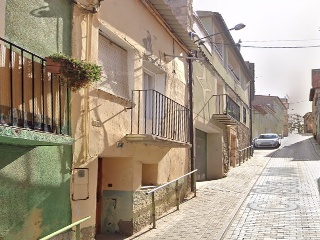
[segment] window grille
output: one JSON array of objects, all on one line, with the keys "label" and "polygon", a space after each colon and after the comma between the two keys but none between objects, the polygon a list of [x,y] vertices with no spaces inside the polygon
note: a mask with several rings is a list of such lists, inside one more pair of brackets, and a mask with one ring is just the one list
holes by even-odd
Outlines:
[{"label": "window grille", "polygon": [[246,124],[247,122],[247,116],[246,109],[247,108],[243,107],[243,123]]},{"label": "window grille", "polygon": [[118,46],[101,35],[99,35],[99,48],[98,55],[99,63],[102,67],[102,79],[98,87],[98,89],[102,90],[111,94],[117,96],[121,97],[125,99],[129,99],[128,75],[127,56],[127,51]]}]

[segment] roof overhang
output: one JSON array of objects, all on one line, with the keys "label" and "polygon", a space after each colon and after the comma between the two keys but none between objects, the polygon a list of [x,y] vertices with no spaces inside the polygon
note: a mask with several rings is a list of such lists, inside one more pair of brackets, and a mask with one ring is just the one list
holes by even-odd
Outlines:
[{"label": "roof overhang", "polygon": [[171,7],[163,0],[148,0],[153,6],[165,21],[172,32],[189,50],[197,50],[198,48],[197,46],[190,37],[189,32],[185,29],[181,25],[172,11]]}]

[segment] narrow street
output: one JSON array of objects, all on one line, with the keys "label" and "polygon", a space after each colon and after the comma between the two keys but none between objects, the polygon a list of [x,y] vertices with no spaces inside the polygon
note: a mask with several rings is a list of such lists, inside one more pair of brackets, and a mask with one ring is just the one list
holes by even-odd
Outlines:
[{"label": "narrow street", "polygon": [[[157,228],[151,230],[151,226],[126,239],[211,239],[226,239],[230,240],[247,239],[320,239],[320,201],[319,197],[320,173],[320,147],[310,135],[305,136],[293,134],[283,139],[281,147],[277,150],[271,149],[255,150],[254,157],[229,172],[227,177],[223,179],[199,183],[197,197],[182,204],[179,211],[175,211],[157,220]],[[125,239],[114,236],[100,239]]]},{"label": "narrow street", "polygon": [[281,149],[269,155],[271,157],[267,165],[237,214],[226,231],[222,239],[320,239],[320,204],[319,200],[320,176],[320,163],[319,146],[312,138],[302,137],[298,135],[291,135],[284,143]]}]

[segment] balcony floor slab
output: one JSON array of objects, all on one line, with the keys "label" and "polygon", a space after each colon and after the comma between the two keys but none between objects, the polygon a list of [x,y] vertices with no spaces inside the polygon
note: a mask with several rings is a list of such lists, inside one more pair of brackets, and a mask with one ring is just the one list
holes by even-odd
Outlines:
[{"label": "balcony floor slab", "polygon": [[182,142],[165,138],[158,136],[150,134],[128,134],[126,135],[126,139],[128,142],[135,143],[139,143],[143,144],[161,146],[165,147],[178,148],[190,148],[191,146],[191,144],[186,142]]},{"label": "balcony floor slab", "polygon": [[18,128],[9,126],[0,126],[0,143],[15,145],[36,146],[48,146],[69,145],[73,145],[74,139],[67,135],[61,135],[43,132],[31,130],[31,129]]}]

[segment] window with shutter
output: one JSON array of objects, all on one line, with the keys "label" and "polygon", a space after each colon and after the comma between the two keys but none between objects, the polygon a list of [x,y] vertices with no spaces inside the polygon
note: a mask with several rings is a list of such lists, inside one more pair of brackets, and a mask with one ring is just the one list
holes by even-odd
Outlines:
[{"label": "window with shutter", "polygon": [[114,43],[110,41],[101,35],[99,37],[99,48],[98,55],[99,63],[102,67],[102,79],[98,87],[101,90],[107,92],[111,94],[125,99],[129,99],[128,74],[127,55],[128,57],[127,51],[123,49]]}]

